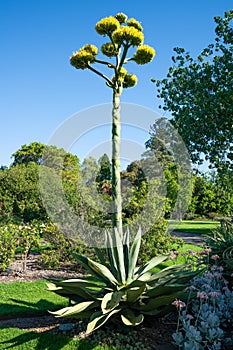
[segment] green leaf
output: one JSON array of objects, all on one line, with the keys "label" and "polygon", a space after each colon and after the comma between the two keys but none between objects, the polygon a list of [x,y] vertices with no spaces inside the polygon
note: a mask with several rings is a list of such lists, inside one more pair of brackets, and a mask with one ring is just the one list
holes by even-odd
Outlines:
[{"label": "green leaf", "polygon": [[129,256],[129,270],[127,282],[129,282],[133,279],[137,262],[139,252],[141,243],[141,228],[139,228],[139,229],[132,245],[130,249]]},{"label": "green leaf", "polygon": [[117,279],[115,278],[111,272],[106,266],[99,263],[95,262],[89,258],[80,255],[76,255],[77,259],[86,267],[89,269],[92,274],[98,277],[103,281],[108,284],[117,285],[118,283]]},{"label": "green leaf", "polygon": [[99,328],[112,316],[122,310],[120,309],[115,309],[113,310],[107,314],[103,314],[101,311],[93,313],[88,324],[86,332],[88,334]]},{"label": "green leaf", "polygon": [[59,295],[63,296],[68,297],[71,299],[76,295],[84,299],[85,300],[95,300],[96,298],[95,293],[96,295],[96,291],[92,291],[87,289],[88,288],[82,288],[80,287],[78,288],[70,286],[62,287],[58,286],[57,288],[54,284],[53,288],[50,284],[48,290],[54,292]]},{"label": "green leaf", "polygon": [[130,234],[129,229],[127,229],[124,235],[123,242],[123,249],[124,261],[125,271],[126,279],[128,279],[129,269],[129,248]]},{"label": "green leaf", "polygon": [[144,274],[152,269],[159,264],[168,259],[169,255],[164,255],[166,256],[160,256],[152,258],[150,261],[143,266],[139,268],[136,274],[138,277],[139,278],[143,276],[143,274]]},{"label": "green leaf", "polygon": [[60,309],[60,310],[53,312],[49,312],[57,317],[72,317],[74,316],[79,317],[80,313],[81,313],[84,311],[86,311],[92,306],[91,308],[98,306],[99,303],[95,301],[85,301],[87,302],[82,302],[73,306],[68,307]]},{"label": "green leaf", "polygon": [[145,295],[152,298],[157,297],[163,295],[168,295],[185,289],[185,285],[181,284],[175,284],[173,285],[159,285],[155,287],[150,288],[146,291]]},{"label": "green leaf", "polygon": [[110,264],[111,271],[117,280],[120,280],[119,272],[117,267],[117,263],[114,254],[113,247],[113,243],[111,235],[109,231],[107,230],[105,231],[106,241],[106,249]]},{"label": "green leaf", "polygon": [[136,317],[132,310],[128,309],[125,309],[122,314],[121,317],[123,323],[128,326],[136,326],[143,322],[144,319],[144,315],[140,314],[137,316]]},{"label": "green leaf", "polygon": [[154,311],[158,309],[162,309],[165,306],[169,305],[177,298],[183,294],[183,291],[175,293],[168,295],[162,296],[154,298],[151,298],[147,299],[149,300],[145,305],[141,305],[133,308],[140,310],[141,312],[145,312]]},{"label": "green leaf", "polygon": [[133,287],[129,289],[127,289],[127,302],[132,303],[134,303],[142,294],[145,290],[146,289],[146,285],[145,283],[139,287]]},{"label": "green leaf", "polygon": [[123,244],[122,239],[117,229],[118,228],[114,228],[113,239],[112,237],[113,248],[113,252],[117,266],[117,270],[119,271],[119,276],[122,284],[123,283],[124,283],[126,279],[125,271],[124,258]]},{"label": "green leaf", "polygon": [[118,291],[120,292],[111,292],[106,294],[103,299],[101,305],[101,307],[103,314],[107,313],[112,310],[116,308],[119,304],[123,295],[124,295],[124,292]]}]

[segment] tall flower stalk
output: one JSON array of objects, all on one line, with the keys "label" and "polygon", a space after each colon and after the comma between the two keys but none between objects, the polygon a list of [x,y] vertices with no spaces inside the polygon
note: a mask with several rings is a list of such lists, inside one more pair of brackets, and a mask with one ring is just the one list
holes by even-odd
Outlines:
[{"label": "tall flower stalk", "polygon": [[[70,61],[71,65],[78,69],[88,69],[103,78],[106,82],[107,86],[113,90],[112,125],[112,223],[113,233],[116,228],[122,238],[122,202],[121,189],[120,166],[120,129],[121,125],[120,114],[120,97],[124,88],[129,88],[137,85],[137,77],[133,74],[129,74],[123,66],[129,61],[133,61],[141,65],[151,62],[155,55],[155,51],[152,47],[143,44],[144,38],[143,29],[140,23],[135,18],[127,19],[126,15],[122,13],[118,13],[117,15],[104,18],[97,22],[95,28],[98,34],[108,37],[109,42],[104,43],[101,47],[101,51],[103,55],[108,57],[108,61],[97,58],[98,52],[98,48],[93,45],[87,44],[72,55]],[[111,77],[104,74],[99,70],[93,67],[94,64],[104,65],[108,67],[112,73]],[[136,47],[136,51],[132,57],[127,57],[128,52],[131,47]]]}]

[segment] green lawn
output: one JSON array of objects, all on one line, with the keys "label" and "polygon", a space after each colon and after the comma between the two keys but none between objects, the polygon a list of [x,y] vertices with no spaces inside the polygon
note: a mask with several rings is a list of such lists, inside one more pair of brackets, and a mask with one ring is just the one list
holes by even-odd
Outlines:
[{"label": "green lawn", "polygon": [[9,349],[22,350],[34,350],[32,349],[41,350],[93,350],[112,350],[116,348],[97,344],[90,342],[78,339],[72,339],[67,336],[60,335],[48,333],[38,333],[27,331],[22,330],[15,328],[0,328],[0,349],[3,350]]},{"label": "green lawn", "polygon": [[61,307],[67,306],[67,299],[59,296],[46,290],[46,285],[45,281],[40,280],[35,282],[20,282],[4,283],[0,284],[0,315],[8,315],[18,313],[26,313],[45,312],[48,310],[55,310]]},{"label": "green lawn", "polygon": [[188,221],[182,221],[175,229],[175,231],[179,231],[191,233],[200,234],[206,234],[211,233],[211,230],[220,225],[220,223],[216,221],[190,221],[186,220]]}]

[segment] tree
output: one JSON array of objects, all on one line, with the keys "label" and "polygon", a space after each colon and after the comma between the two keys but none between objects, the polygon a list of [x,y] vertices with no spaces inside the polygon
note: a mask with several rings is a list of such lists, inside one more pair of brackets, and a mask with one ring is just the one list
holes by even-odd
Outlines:
[{"label": "tree", "polygon": [[39,142],[33,142],[28,145],[25,144],[21,146],[21,148],[11,155],[14,159],[13,164],[11,165],[22,164],[27,164],[31,162],[33,162],[39,164],[41,163],[42,157],[46,146],[43,144]]},{"label": "tree", "polygon": [[[41,199],[41,190],[39,184],[39,171],[40,167],[46,167],[53,177],[62,174],[62,184],[64,189],[64,193],[68,202],[75,212],[78,210],[79,195],[77,185],[80,178],[80,169],[78,157],[62,149],[55,146],[47,146],[38,142],[34,142],[28,145],[24,145],[13,154],[14,161],[9,169],[5,168],[0,169],[0,212],[1,220],[9,221],[10,220],[23,221],[27,222],[36,219],[47,220],[47,215]],[[49,191],[50,197],[50,203],[54,206],[52,202],[54,199],[51,193],[56,197],[56,187],[53,191]],[[51,181],[48,186],[52,186]]]},{"label": "tree", "polygon": [[189,53],[182,48],[175,48],[176,56],[172,57],[174,64],[169,70],[166,78],[162,80],[157,80],[158,93],[158,97],[164,99],[164,104],[163,109],[169,111],[172,116],[172,123],[177,128],[185,143],[190,153],[193,163],[201,163],[202,153],[204,153],[205,159],[209,161],[212,167],[216,167],[220,172],[229,169],[233,169],[233,129],[232,125],[233,105],[233,11],[226,11],[224,17],[215,17],[216,28],[215,31],[216,34],[215,43],[210,45],[201,52],[197,59],[192,58]]},{"label": "tree", "polygon": [[[71,65],[78,69],[88,69],[98,75],[106,81],[107,86],[111,88],[113,92],[112,125],[112,202],[113,206],[112,215],[112,228],[116,227],[122,233],[122,203],[121,192],[120,169],[120,97],[124,88],[129,88],[135,86],[137,82],[137,77],[133,74],[129,74],[123,66],[129,61],[133,61],[138,64],[145,64],[151,62],[155,54],[154,49],[147,45],[143,44],[144,38],[143,29],[140,23],[133,18],[127,19],[126,15],[122,13],[118,13],[115,17],[111,16],[102,19],[96,24],[95,28],[98,34],[108,37],[109,41],[103,44],[101,48],[102,54],[109,58],[113,58],[115,62],[108,61],[97,59],[98,50],[96,46],[88,44],[85,45],[75,53],[71,57],[70,61]],[[94,62],[108,67],[113,73],[113,77],[110,78],[95,68],[93,68]],[[128,50],[133,47],[137,47],[136,51],[132,57],[127,58]]]}]

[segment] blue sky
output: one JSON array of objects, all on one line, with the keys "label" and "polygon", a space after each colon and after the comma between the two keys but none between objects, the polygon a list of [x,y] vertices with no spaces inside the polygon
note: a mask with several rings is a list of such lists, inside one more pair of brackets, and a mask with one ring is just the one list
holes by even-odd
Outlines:
[{"label": "blue sky", "polygon": [[100,47],[105,39],[97,34],[94,28],[97,21],[106,16],[114,15],[118,12],[124,12],[130,17],[134,17],[142,23],[144,30],[145,42],[156,49],[156,57],[152,63],[147,65],[138,67],[132,62],[127,71],[135,72],[139,78],[138,85],[134,88],[125,90],[122,98],[123,102],[135,103],[149,108],[159,113],[155,87],[150,81],[151,77],[164,78],[171,63],[172,49],[177,46],[183,47],[195,56],[214,39],[214,25],[213,16],[218,15],[222,16],[225,11],[232,8],[232,1],[220,0],[174,1],[170,0],[158,1],[153,0],[143,1],[116,1],[42,0],[0,0],[0,30],[1,34],[0,47],[0,102],[1,133],[0,144],[0,164],[9,165],[12,161],[10,157],[21,145],[36,141],[47,143],[54,130],[70,116],[84,109],[99,104],[111,102],[111,90],[106,87],[103,80],[89,71],[79,71],[70,66],[69,61],[70,55],[86,43],[92,43]]}]

